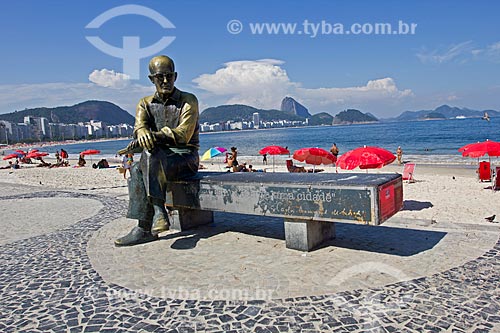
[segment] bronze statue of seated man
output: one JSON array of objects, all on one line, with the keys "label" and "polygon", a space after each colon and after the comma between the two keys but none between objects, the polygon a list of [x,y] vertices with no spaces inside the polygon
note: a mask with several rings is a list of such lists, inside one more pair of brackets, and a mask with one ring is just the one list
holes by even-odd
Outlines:
[{"label": "bronze statue of seated man", "polygon": [[198,100],[193,94],[181,91],[174,86],[177,76],[173,60],[166,56],[156,56],[149,63],[150,79],[156,88],[155,95],[143,97],[137,105],[134,130],[134,140],[126,148],[119,151],[120,154],[142,151],[140,161],[133,164],[130,170],[130,177],[128,181],[129,199],[127,218],[138,219],[138,225],[131,230],[128,234],[115,240],[115,245],[120,246],[134,245],[151,241],[158,238],[158,234],[169,229],[169,219],[165,206],[165,199],[169,181],[189,178],[196,175],[199,167],[199,120]]}]

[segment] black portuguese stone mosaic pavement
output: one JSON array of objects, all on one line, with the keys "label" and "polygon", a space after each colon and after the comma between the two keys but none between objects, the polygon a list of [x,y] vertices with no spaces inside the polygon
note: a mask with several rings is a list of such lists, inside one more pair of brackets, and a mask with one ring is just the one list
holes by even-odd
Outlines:
[{"label": "black portuguese stone mosaic pavement", "polygon": [[114,284],[105,283],[92,267],[86,253],[86,245],[93,232],[109,221],[122,217],[127,202],[108,197],[69,192],[40,192],[0,198],[0,200],[37,198],[80,197],[97,200],[105,206],[99,213],[61,231],[7,244],[0,247],[0,332],[458,332],[496,332],[500,321],[500,243],[482,256],[463,265],[428,277],[388,285],[381,288],[349,291],[334,294],[264,301],[218,301],[163,299],[138,294]]}]

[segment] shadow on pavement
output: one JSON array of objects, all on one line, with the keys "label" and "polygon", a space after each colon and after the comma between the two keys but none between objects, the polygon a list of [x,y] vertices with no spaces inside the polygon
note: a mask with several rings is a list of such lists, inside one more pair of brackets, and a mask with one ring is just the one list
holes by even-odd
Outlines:
[{"label": "shadow on pavement", "polygon": [[[399,256],[411,256],[431,249],[443,239],[446,234],[445,232],[418,230],[404,228],[360,225],[345,223],[336,223],[336,238],[324,243],[320,248],[331,247],[336,247],[364,251],[382,253]],[[194,249],[200,239],[207,239],[213,236],[227,232],[241,233],[253,236],[277,239],[285,241],[283,220],[279,218],[263,217],[257,217],[248,215],[216,212],[214,216],[215,223],[210,225],[200,227],[160,237],[160,240],[177,238],[170,248],[180,250]]]}]

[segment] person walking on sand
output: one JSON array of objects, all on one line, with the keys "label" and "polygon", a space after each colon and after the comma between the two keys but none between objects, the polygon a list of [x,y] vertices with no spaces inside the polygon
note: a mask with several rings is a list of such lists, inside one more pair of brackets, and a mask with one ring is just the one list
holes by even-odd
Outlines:
[{"label": "person walking on sand", "polygon": [[336,147],[336,143],[333,143],[332,148],[331,146],[330,151],[330,152],[335,156],[336,160],[339,153],[339,150],[337,146]]},{"label": "person walking on sand", "polygon": [[267,154],[266,152],[263,156],[263,164],[265,165],[269,164],[267,162]]},{"label": "person walking on sand", "polygon": [[[332,148],[331,146],[330,151],[335,158],[335,162],[337,161],[338,153],[339,155],[339,150],[336,144],[337,143],[333,143]],[[338,172],[338,169],[336,164],[335,163],[336,168],[336,172]]]},{"label": "person walking on sand", "polygon": [[396,152],[398,163],[400,166],[402,163],[402,158],[403,152],[400,146],[399,145],[396,151]]},{"label": "person walking on sand", "polygon": [[129,171],[129,173],[133,162],[133,154],[129,153],[131,154],[124,154],[122,161],[122,165],[123,169],[124,169],[123,174],[124,179],[126,179],[126,174],[128,169]]}]

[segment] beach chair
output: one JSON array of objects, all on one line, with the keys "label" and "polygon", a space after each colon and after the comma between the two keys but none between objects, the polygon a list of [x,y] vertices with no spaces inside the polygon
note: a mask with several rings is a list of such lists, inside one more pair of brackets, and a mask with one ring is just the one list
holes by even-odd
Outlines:
[{"label": "beach chair", "polygon": [[415,182],[414,178],[415,164],[413,163],[406,163],[404,166],[404,168],[402,176],[402,180],[405,181],[405,179],[408,183],[412,182]]},{"label": "beach chair", "polygon": [[481,182],[486,181],[491,181],[492,179],[491,166],[490,162],[486,161],[483,161],[479,163],[479,167],[477,172],[478,174],[479,179]]}]

